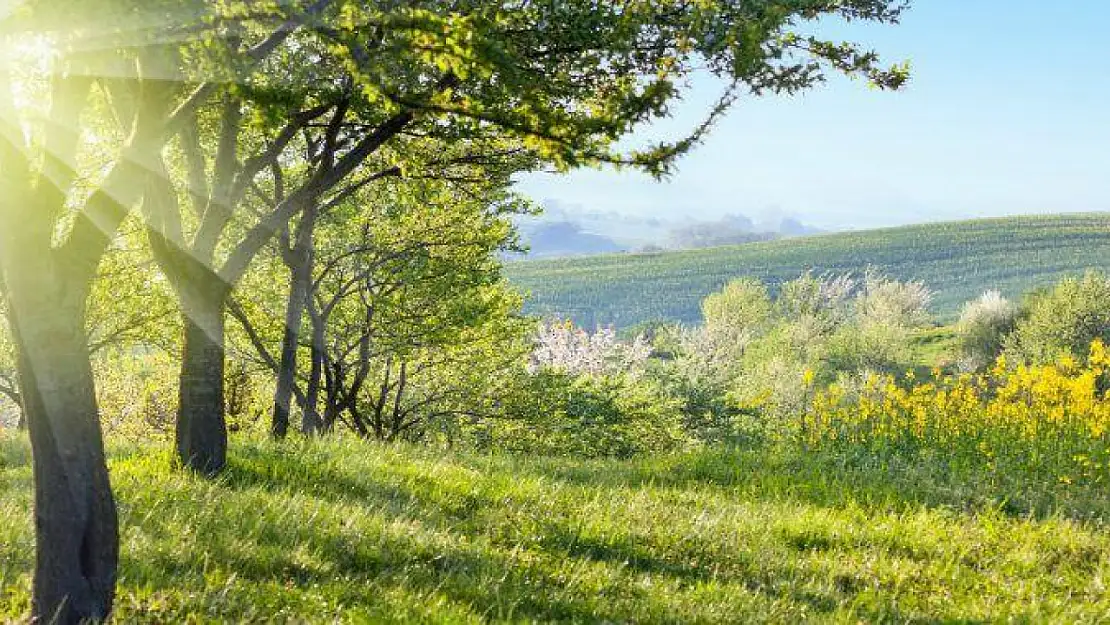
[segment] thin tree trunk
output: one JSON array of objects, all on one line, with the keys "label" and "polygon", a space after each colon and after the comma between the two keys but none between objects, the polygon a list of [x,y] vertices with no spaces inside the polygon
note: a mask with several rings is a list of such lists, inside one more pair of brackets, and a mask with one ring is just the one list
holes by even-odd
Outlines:
[{"label": "thin tree trunk", "polygon": [[271,435],[276,439],[284,439],[288,433],[293,391],[293,386],[296,382],[298,348],[299,344],[301,320],[303,316],[304,302],[310,277],[306,275],[304,269],[307,263],[301,262],[291,270],[290,291],[287,301],[284,332],[272,414]]},{"label": "thin tree trunk", "polygon": [[10,279],[13,324],[18,341],[27,349],[20,350],[18,366],[23,392],[23,410],[28,425],[32,447],[35,490],[36,560],[33,585],[32,616],[35,621],[66,624],[106,619],[112,609],[118,560],[118,523],[115,503],[110,487],[84,326],[83,290],[60,287],[55,272],[33,272],[41,275]]},{"label": "thin tree trunk", "polygon": [[276,385],[271,430],[272,436],[278,440],[286,437],[289,427],[293,388],[296,383],[297,359],[303,318],[311,288],[313,265],[313,237],[318,207],[313,202],[306,210],[298,227],[296,244],[289,253],[283,255],[285,263],[290,271],[290,286],[287,302],[281,359]]},{"label": "thin tree trunk", "polygon": [[193,295],[182,298],[184,330],[184,342],[179,383],[179,408],[177,417],[176,440],[179,461],[181,465],[203,475],[211,476],[221,472],[226,463],[227,439],[224,392],[225,346],[224,322],[227,292],[224,288],[198,289]]},{"label": "thin tree trunk", "polygon": [[310,373],[307,388],[305,404],[302,411],[302,433],[309,436],[322,432],[324,425],[318,411],[319,400],[324,364],[323,352],[324,348],[324,327],[314,318],[313,320]]}]

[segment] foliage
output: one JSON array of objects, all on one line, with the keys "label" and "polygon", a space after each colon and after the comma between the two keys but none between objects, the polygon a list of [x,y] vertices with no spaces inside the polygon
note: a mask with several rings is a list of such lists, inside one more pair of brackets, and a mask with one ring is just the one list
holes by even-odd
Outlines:
[{"label": "foliage", "polygon": [[1050,363],[1062,355],[1081,358],[1085,355],[1088,347],[1095,340],[1110,341],[1110,280],[1101,273],[1089,271],[1081,277],[1068,276],[1050,289],[1031,293],[1024,305],[1021,316],[1006,343],[1006,353],[1013,360],[1037,363]]},{"label": "foliage", "polygon": [[696,440],[713,443],[734,443],[740,411],[725,398],[736,369],[736,362],[719,357],[725,350],[710,333],[701,328],[690,328],[671,326],[656,334],[655,351],[658,357],[649,362],[646,368],[649,376],[663,386],[668,395],[678,400],[683,417],[683,429]]},{"label": "foliage", "polygon": [[995,289],[986,292],[977,299],[965,304],[956,327],[960,357],[960,367],[967,371],[978,371],[992,363],[1002,352],[1004,339],[1013,329],[1018,317],[1018,307],[1004,297]]},{"label": "foliage", "polygon": [[796,414],[802,409],[814,382],[825,384],[839,376],[867,370],[888,372],[902,370],[913,363],[912,333],[928,321],[929,290],[919,283],[907,283],[885,278],[869,271],[861,281],[846,275],[819,278],[807,273],[783,285],[773,300],[763,284],[751,278],[732,282],[720,293],[708,296],[704,304],[705,325],[691,332],[703,338],[685,341],[685,354],[675,362],[678,367],[697,371],[691,377],[709,378],[709,387],[724,387],[731,401],[741,409],[763,411],[768,416],[780,417]]},{"label": "foliage", "polygon": [[493,448],[518,453],[587,457],[621,457],[675,451],[692,442],[685,431],[679,402],[666,394],[661,386],[652,380],[627,373],[574,375],[557,369],[542,369],[522,376],[517,385],[517,392],[507,396],[500,416],[484,424],[484,433]]},{"label": "foliage", "polygon": [[900,281],[919,281],[938,289],[931,308],[944,323],[956,320],[964,303],[993,288],[1012,299],[1035,287],[1049,285],[1067,275],[1104,265],[1110,254],[1110,217],[1105,214],[1081,215],[1027,216],[832,234],[723,248],[647,254],[617,254],[586,258],[518,261],[507,265],[507,275],[514,284],[531,293],[525,311],[542,316],[572,319],[579,327],[615,326],[620,329],[645,321],[665,320],[693,325],[701,321],[701,301],[739,275],[753,276],[769,285],[771,291],[809,270],[815,275],[861,274],[869,267]]},{"label": "foliage", "polygon": [[[869,270],[864,279],[862,289],[854,301],[855,315],[861,326],[881,325],[910,328],[923,326],[931,321],[928,310],[933,296],[931,290],[919,281],[902,281],[891,279]],[[851,292],[845,289],[837,289],[835,280],[832,280],[833,287],[829,290]]]},{"label": "foliage", "polygon": [[772,302],[765,285],[752,277],[730,281],[721,291],[708,295],[702,303],[702,313],[704,321],[704,331],[708,335],[714,358],[729,361],[739,360],[750,342],[762,331],[772,315]]},{"label": "foliage", "polygon": [[165,439],[172,436],[175,414],[178,402],[176,380],[178,366],[173,357],[164,351],[136,346],[115,347],[98,355],[93,364],[97,375],[97,396],[101,411],[103,426],[106,432],[122,437],[128,437],[140,440],[151,438]]}]

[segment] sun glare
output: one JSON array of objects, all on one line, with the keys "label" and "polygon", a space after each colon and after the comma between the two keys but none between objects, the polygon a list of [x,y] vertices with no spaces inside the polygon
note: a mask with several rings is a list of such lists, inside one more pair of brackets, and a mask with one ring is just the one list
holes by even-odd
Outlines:
[{"label": "sun glare", "polygon": [[50,38],[42,35],[32,35],[19,38],[0,48],[0,62],[7,64],[12,78],[12,97],[17,110],[33,114],[37,110],[41,110],[45,102],[45,78],[50,74],[57,57],[57,50]]}]

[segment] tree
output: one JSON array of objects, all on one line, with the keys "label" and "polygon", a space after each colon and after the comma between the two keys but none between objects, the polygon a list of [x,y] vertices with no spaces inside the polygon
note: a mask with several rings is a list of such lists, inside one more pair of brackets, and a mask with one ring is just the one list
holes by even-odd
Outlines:
[{"label": "tree", "polygon": [[[193,110],[199,99],[188,99],[173,109],[180,79],[180,46],[150,25],[182,23],[184,32],[203,24],[201,3],[115,0],[71,2],[35,0],[6,13],[0,25],[0,264],[19,377],[20,396],[32,443],[35,490],[36,548],[32,618],[62,623],[104,619],[111,611],[118,558],[117,515],[107,473],[85,321],[87,302],[100,262],[127,216],[142,194],[150,166],[159,161],[164,139],[179,117]],[[287,27],[274,35],[278,39],[289,35]]]},{"label": "tree", "polygon": [[[797,91],[819,83],[828,68],[865,76],[881,87],[899,87],[907,77],[904,68],[882,69],[874,53],[796,33],[799,23],[825,14],[884,22],[896,22],[904,3],[890,0],[810,1],[788,5],[739,6],[731,2],[635,2],[603,5],[587,0],[559,3],[423,2],[366,4],[351,0],[319,1],[303,7],[296,2],[249,12],[218,38],[219,53],[237,86],[207,91],[218,97],[215,116],[200,111],[183,126],[179,143],[188,175],[187,194],[169,184],[169,166],[157,165],[144,204],[153,229],[155,253],[181,299],[186,327],[179,414],[178,451],[184,465],[210,474],[225,463],[226,437],[220,388],[224,355],[224,312],[229,295],[260,251],[294,216],[404,167],[366,168],[369,157],[413,135],[459,141],[490,136],[515,136],[540,158],[560,168],[606,163],[636,166],[661,175],[680,154],[691,148],[740,92]],[[665,116],[685,79],[702,67],[729,80],[730,86],[700,126],[679,141],[631,153],[614,152],[614,143],[642,123]],[[265,63],[250,64],[263,43],[250,45],[279,22],[304,26],[282,41]],[[256,200],[248,195],[259,195],[262,216],[252,227],[236,228],[235,219]],[[176,201],[183,196],[193,197],[196,227],[189,238],[181,227],[187,220]],[[268,189],[258,194],[259,176],[269,176]]]},{"label": "tree", "polygon": [[[321,223],[312,247],[313,268],[307,288],[311,333],[293,347],[308,353],[309,373],[292,376],[291,395],[297,396],[302,412],[302,429],[309,433],[344,424],[361,436],[378,439],[421,438],[432,424],[448,425],[452,420],[479,412],[490,402],[492,384],[469,373],[498,371],[498,363],[520,359],[527,322],[517,317],[520,299],[502,282],[497,254],[512,241],[511,223],[505,217],[522,205],[497,178],[464,179],[456,168],[457,177],[422,180],[397,180],[363,191]],[[232,311],[253,341],[263,362],[279,367],[271,346],[276,342],[288,348],[290,333],[287,328],[265,326],[269,314],[258,314],[256,302]],[[257,272],[268,277],[274,272],[262,265]]]},{"label": "tree", "polygon": [[[145,258],[149,253],[120,237],[106,253],[99,267],[86,304],[85,325],[89,356],[94,357],[106,351],[140,348],[164,348],[168,342],[164,332],[171,313],[170,304],[153,282],[150,264]],[[17,350],[11,328],[0,326],[0,393],[18,410],[22,402],[17,365]],[[8,320],[3,289],[0,287],[0,319]],[[26,424],[21,411],[17,427],[24,430]]]},{"label": "tree", "polygon": [[[32,130],[43,130],[26,142],[13,97],[11,63],[0,64],[0,194],[5,198],[0,213],[0,263],[3,267],[9,318],[16,349],[22,401],[34,452],[37,557],[34,582],[34,615],[66,622],[105,617],[110,612],[118,553],[117,519],[106,470],[85,327],[86,301],[101,258],[136,191],[139,162],[152,149],[167,101],[159,81],[144,81],[143,99],[135,116],[135,128],[123,149],[135,158],[122,159],[91,195],[87,195],[64,237],[54,236],[70,215],[67,209],[76,176],[79,123],[94,82],[80,72],[77,60],[71,60],[52,77],[50,121]],[[152,68],[153,58],[144,61],[144,72]]]},{"label": "tree", "polygon": [[1081,361],[1089,354],[1090,346],[1094,340],[1110,341],[1110,277],[1097,271],[1089,271],[1083,275],[1066,277],[1050,288],[1035,291],[1027,296],[1013,324],[1013,329],[1004,340],[1005,354],[1011,361],[1038,364],[1050,363],[1064,355]]},{"label": "tree", "polygon": [[[320,290],[320,281],[313,278],[316,255],[316,229],[329,222],[342,230],[345,222],[362,219],[381,220],[386,227],[396,227],[400,212],[413,212],[425,218],[435,217],[428,209],[439,205],[442,214],[459,214],[462,220],[447,223],[439,249],[451,249],[451,238],[460,224],[476,224],[471,214],[480,214],[487,208],[479,204],[484,198],[493,206],[515,206],[516,203],[498,201],[510,185],[512,175],[531,166],[534,160],[518,145],[468,141],[450,144],[434,140],[409,140],[403,145],[409,192],[401,195],[395,182],[390,191],[376,196],[364,192],[353,196],[359,202],[370,202],[371,206],[336,212],[334,202],[322,208],[310,205],[298,221],[294,243],[288,231],[283,232],[279,242],[280,255],[291,276],[284,317],[285,323],[270,432],[277,438],[285,437],[288,429],[302,319]],[[392,243],[391,256],[402,257],[396,245],[405,238],[396,232],[387,233],[369,223],[363,223],[364,237],[371,235],[377,243],[365,241],[358,244],[370,246],[362,254],[344,255],[346,261],[364,255],[381,254],[384,249],[380,240],[384,237]],[[452,199],[443,192],[432,198],[433,204],[427,207],[413,201],[414,193],[428,194],[432,188],[449,189],[459,199]],[[302,411],[302,432],[309,434],[318,430],[317,414],[314,408]],[[491,252],[497,246],[506,241],[472,236],[473,245],[485,240]],[[421,234],[424,241],[435,239],[435,232]],[[382,198],[390,198],[387,206],[373,206]],[[393,163],[403,159],[387,157],[384,162]],[[394,167],[379,170],[389,172],[399,169]]]}]

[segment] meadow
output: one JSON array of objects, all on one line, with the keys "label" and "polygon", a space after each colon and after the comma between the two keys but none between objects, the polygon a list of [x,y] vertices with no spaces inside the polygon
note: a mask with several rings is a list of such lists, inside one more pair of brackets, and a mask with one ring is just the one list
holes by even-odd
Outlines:
[{"label": "meadow", "polygon": [[[371,446],[342,437],[280,445],[245,436],[234,442],[229,470],[215,481],[169,470],[169,444],[112,442],[109,465],[121,508],[122,555],[116,622],[546,622],[921,622],[1105,622],[1110,616],[1110,536],[1104,524],[1110,503],[1098,489],[1047,482],[1019,492],[999,476],[949,473],[938,463],[900,462],[787,449],[707,450],[629,460],[595,460],[447,453],[411,446]],[[0,621],[27,614],[33,546],[29,450],[25,440],[10,433],[0,440]]]},{"label": "meadow", "polygon": [[819,273],[861,272],[871,266],[896,279],[921,281],[936,291],[932,310],[942,319],[954,319],[962,304],[989,289],[997,289],[1010,298],[1058,280],[1061,276],[1106,267],[1110,252],[1110,214],[1081,214],[1058,216],[1030,216],[934,224],[835,234],[700,250],[641,254],[621,254],[569,259],[524,261],[509,264],[505,270],[512,283],[531,293],[525,309],[530,313],[572,319],[581,327],[592,328],[600,325],[631,326],[644,322],[662,320],[698,323],[702,298],[738,276],[751,276],[776,285],[809,270]]}]

